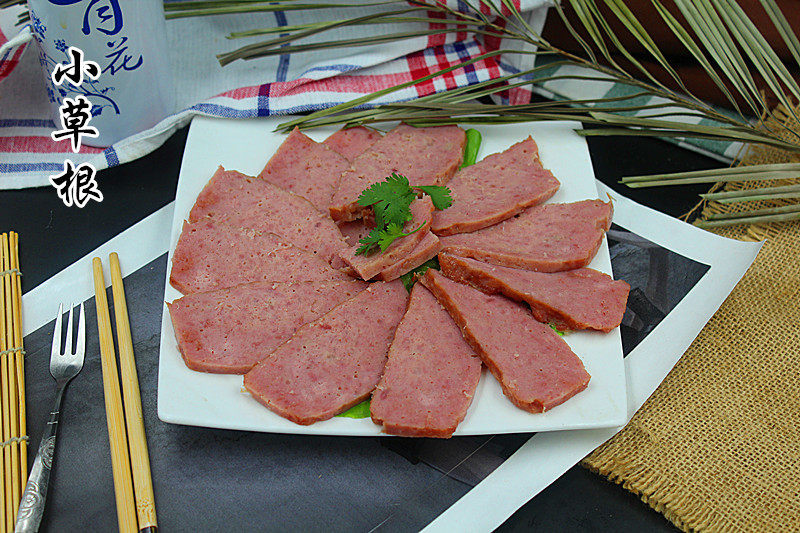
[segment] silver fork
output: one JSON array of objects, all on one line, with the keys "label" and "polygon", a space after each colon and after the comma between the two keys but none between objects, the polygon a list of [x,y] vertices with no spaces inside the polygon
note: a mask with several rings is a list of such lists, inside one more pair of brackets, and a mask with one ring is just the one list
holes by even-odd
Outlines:
[{"label": "silver fork", "polygon": [[75,352],[72,351],[73,323],[73,305],[69,310],[64,353],[61,349],[63,304],[59,306],[59,311],[55,323],[50,362],[50,373],[57,383],[57,391],[55,404],[46,427],[20,504],[15,527],[15,533],[38,531],[44,509],[48,485],[54,454],[62,400],[65,389],[70,382],[82,369],[85,350],[85,324],[84,307],[81,303],[77,339]]}]

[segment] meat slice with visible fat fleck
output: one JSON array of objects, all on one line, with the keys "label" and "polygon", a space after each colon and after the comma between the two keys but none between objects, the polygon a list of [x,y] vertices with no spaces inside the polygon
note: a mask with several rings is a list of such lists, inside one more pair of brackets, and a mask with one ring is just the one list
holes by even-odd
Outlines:
[{"label": "meat slice with visible fat fleck", "polygon": [[598,200],[585,200],[573,203],[549,204],[532,207],[515,217],[495,225],[474,232],[440,237],[443,251],[464,257],[468,257],[499,265],[545,272],[563,271],[584,267],[592,260],[601,244],[611,222],[613,212],[612,203]]},{"label": "meat slice with visible fat fleck", "polygon": [[188,368],[198,371],[216,373],[243,374],[251,369],[253,365],[291,337],[302,325],[314,320],[345,300],[354,296],[367,287],[365,283],[354,280],[350,281],[301,282],[293,283],[254,282],[220,290],[186,295],[168,304],[179,349]]},{"label": "meat slice with visible fat fleck", "polygon": [[466,139],[464,130],[455,126],[416,128],[401,123],[374,144],[371,148],[354,159],[350,169],[342,173],[331,201],[330,214],[338,222],[354,220],[363,216],[366,208],[357,204],[357,200],[362,191],[374,183],[381,181],[393,173],[397,173],[407,177],[411,185],[442,185],[451,178],[462,162],[464,145]]},{"label": "meat slice with visible fat fleck", "polygon": [[420,266],[437,255],[441,249],[441,244],[438,238],[432,233],[429,230],[417,245],[405,258],[381,271],[378,276],[382,281],[391,281]]},{"label": "meat slice with visible fat fleck", "polygon": [[306,199],[320,212],[327,213],[333,191],[342,172],[350,168],[350,162],[337,152],[330,149],[325,144],[315,142],[295,128],[287,137],[268,162],[258,177]]},{"label": "meat slice with visible fat fleck", "polygon": [[371,414],[373,421],[382,425],[386,433],[403,436],[449,438],[466,415],[481,375],[481,362],[463,338],[460,331],[447,312],[424,286],[417,284],[413,288],[407,310],[398,328],[389,351],[388,360],[381,380],[372,395]]},{"label": "meat slice with visible fat fleck", "polygon": [[550,327],[535,320],[525,306],[501,296],[485,294],[475,289],[451,280],[435,270],[428,270],[420,280],[437,298],[461,329],[463,336],[498,380],[506,396],[521,409],[534,413],[550,410],[586,388],[590,378],[581,361],[563,340]]},{"label": "meat slice with visible fat fleck", "polygon": [[400,280],[389,283],[377,282],[316,320],[301,327],[294,336],[258,363],[244,376],[244,386],[255,399],[279,415],[299,424],[306,425],[330,418],[368,398],[380,379],[386,362],[387,354],[397,326],[406,310],[408,294]]},{"label": "meat slice with visible fat fleck", "polygon": [[323,141],[330,149],[335,151],[341,155],[349,161],[353,160],[359,155],[366,151],[382,137],[378,131],[361,126],[357,127],[342,129],[334,133]]},{"label": "meat slice with visible fat fleck", "polygon": [[459,170],[448,183],[454,201],[452,207],[434,214],[431,230],[438,235],[450,235],[478,230],[496,224],[517,214],[529,207],[544,202],[558,190],[560,183],[539,161],[537,144],[529,137],[502,152],[490,155],[477,163]]},{"label": "meat slice with visible fat fleck", "polygon": [[192,223],[185,222],[173,255],[170,282],[176,289],[185,294],[219,289],[257,281],[289,282],[294,281],[326,281],[351,279],[345,273],[334,269],[326,262],[315,255],[288,243],[277,235],[250,229],[239,228],[210,219],[205,219]]},{"label": "meat slice with visible fat fleck", "polygon": [[375,252],[368,256],[362,254],[356,256],[357,246],[353,246],[340,252],[340,258],[348,265],[364,280],[369,280],[375,277],[382,271],[409,256],[426,234],[430,225],[434,207],[429,196],[414,200],[410,207],[412,219],[405,224],[403,232],[409,233],[416,229],[421,228],[413,233],[399,238],[392,242],[384,252]]},{"label": "meat slice with visible fat fleck", "polygon": [[541,322],[549,323],[562,330],[592,329],[607,332],[619,326],[625,311],[630,286],[624,281],[615,280],[606,274],[587,268],[551,273],[545,273],[493,265],[471,259],[441,253],[439,260],[442,273],[450,279],[473,286],[489,294],[500,293],[510,298],[528,303],[534,317]]},{"label": "meat slice with visible fat fleck", "polygon": [[190,213],[189,221],[194,222],[207,217],[222,221],[234,226],[277,234],[288,242],[313,253],[337,267],[341,266],[336,253],[347,247],[337,227],[327,214],[319,211],[307,200],[266,181],[220,167],[199,195]]}]

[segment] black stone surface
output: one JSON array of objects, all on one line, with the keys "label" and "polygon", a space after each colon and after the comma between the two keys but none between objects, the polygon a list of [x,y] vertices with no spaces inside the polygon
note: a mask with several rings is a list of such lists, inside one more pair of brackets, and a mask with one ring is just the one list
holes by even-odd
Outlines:
[{"label": "black stone surface", "polygon": [[[311,437],[275,435],[175,426],[160,422],[156,415],[156,378],[165,260],[163,256],[125,279],[153,471],[161,531],[370,531],[412,531],[420,529],[505,459],[528,438],[523,435],[459,438],[449,441]],[[13,230],[20,232],[24,290],[28,290],[173,199],[186,132],[184,128],[153,154],[133,163],[101,172],[99,182],[106,201],[80,210],[62,206],[51,188],[0,192],[0,231]],[[88,354],[84,369],[68,390],[43,532],[48,531],[113,530],[117,527],[101,384],[93,300],[87,301]],[[675,528],[633,495],[576,466],[512,516],[499,530],[602,531],[612,529],[671,531]],[[588,141],[597,177],[626,195],[671,215],[680,215],[695,204],[697,189],[630,190],[614,183],[621,175],[719,167],[711,160],[657,140],[592,138]],[[55,388],[46,368],[52,330],[52,323],[26,337],[28,417],[33,456]]]}]

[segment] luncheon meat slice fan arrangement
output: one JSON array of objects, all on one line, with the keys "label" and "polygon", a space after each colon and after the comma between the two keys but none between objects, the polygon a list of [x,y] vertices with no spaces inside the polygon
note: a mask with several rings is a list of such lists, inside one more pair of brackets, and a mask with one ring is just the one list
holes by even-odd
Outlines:
[{"label": "luncheon meat slice fan arrangement", "polygon": [[[294,423],[305,425],[326,420],[370,398],[371,420],[389,435],[449,438],[468,414],[484,367],[495,377],[509,401],[532,416],[554,408],[585,389],[592,380],[580,359],[555,329],[610,331],[620,325],[630,286],[588,267],[609,229],[613,212],[612,203],[595,200],[544,204],[559,190],[559,180],[540,162],[537,145],[531,137],[460,170],[467,135],[456,126],[418,128],[401,124],[385,134],[363,127],[343,129],[319,143],[295,129],[266,163],[258,178],[220,167],[199,194],[173,251],[170,284],[185,295],[167,304],[180,353],[189,369],[202,372],[243,375],[244,388],[253,400]],[[444,209],[428,194],[407,193],[407,222],[396,224],[394,238],[373,251],[360,245],[382,220],[381,213],[358,203],[362,190],[398,174],[412,186],[447,185],[453,204]]]}]

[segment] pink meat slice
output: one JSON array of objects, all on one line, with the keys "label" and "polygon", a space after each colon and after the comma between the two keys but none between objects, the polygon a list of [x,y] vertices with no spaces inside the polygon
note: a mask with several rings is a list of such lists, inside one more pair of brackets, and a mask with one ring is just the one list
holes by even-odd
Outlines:
[{"label": "pink meat slice", "polygon": [[475,289],[451,280],[435,270],[428,270],[421,280],[448,312],[460,328],[465,339],[476,352],[500,383],[504,393],[514,404],[524,410],[534,413],[550,410],[586,388],[590,378],[581,361],[550,327],[535,320],[525,306],[501,296],[485,294]]},{"label": "pink meat slice", "polygon": [[339,257],[357,273],[363,280],[369,280],[376,276],[385,269],[409,256],[425,236],[430,225],[434,207],[429,196],[425,196],[421,199],[414,200],[410,207],[412,219],[405,224],[403,232],[408,233],[421,226],[420,230],[395,240],[385,251],[374,253],[368,256],[355,254],[358,247],[354,246],[341,251]]},{"label": "pink meat slice", "polygon": [[564,272],[544,273],[493,265],[471,259],[442,254],[438,257],[442,273],[452,280],[470,285],[490,294],[500,293],[514,300],[525,302],[529,305],[534,317],[541,322],[549,323],[562,330],[592,329],[607,332],[619,326],[625,311],[630,286],[625,281],[616,281],[606,274],[589,268],[583,268]]},{"label": "pink meat slice", "polygon": [[463,130],[455,126],[416,128],[401,123],[374,144],[371,148],[354,159],[350,169],[342,173],[331,201],[330,214],[338,222],[353,220],[362,217],[366,208],[357,204],[357,200],[362,191],[374,183],[383,180],[394,172],[407,177],[412,185],[442,185],[451,178],[461,163],[466,136]]},{"label": "pink meat slice", "polygon": [[406,310],[408,295],[400,280],[389,283],[377,282],[316,320],[301,327],[294,336],[257,364],[244,376],[244,386],[254,398],[279,415],[299,424],[306,425],[330,418],[366,399],[374,389],[381,377],[395,330]]},{"label": "pink meat slice", "polygon": [[270,233],[235,227],[208,218],[192,223],[185,222],[173,255],[170,282],[176,289],[185,294],[214,290],[257,281],[289,282],[294,281],[342,281],[350,279],[345,273],[334,269],[326,262],[315,255],[288,243],[279,236]]},{"label": "pink meat slice", "polygon": [[503,152],[490,155],[477,163],[459,170],[448,183],[454,202],[450,208],[435,213],[432,224],[432,231],[438,235],[450,235],[478,230],[496,224],[548,199],[558,190],[560,183],[539,161],[537,144],[529,137]]},{"label": "pink meat slice", "polygon": [[439,239],[432,233],[429,230],[422,239],[406,258],[384,269],[378,276],[382,281],[391,281],[420,266],[437,255],[441,249],[441,244]]},{"label": "pink meat slice", "polygon": [[336,184],[341,173],[350,168],[350,162],[344,157],[324,144],[315,142],[295,128],[287,137],[266,165],[258,177],[306,199],[320,212],[326,213]]},{"label": "pink meat slice", "polygon": [[332,134],[323,142],[332,150],[338,153],[349,161],[353,160],[359,155],[366,151],[383,136],[375,130],[360,126],[351,128],[342,129]]},{"label": "pink meat slice", "polygon": [[339,223],[337,225],[346,243],[350,246],[358,246],[360,240],[368,235],[375,224],[363,219],[361,219]]},{"label": "pink meat slice", "polygon": [[355,281],[282,283],[256,282],[215,291],[191,294],[178,299],[168,305],[179,349],[187,366],[192,370],[215,373],[243,374],[250,370],[253,365],[287,340],[303,325],[314,320],[345,300],[354,296],[367,287],[364,282]]},{"label": "pink meat slice", "polygon": [[470,233],[440,237],[443,251],[464,257],[468,257],[499,265],[545,272],[563,271],[584,267],[591,261],[598,249],[611,222],[613,211],[611,202],[606,203],[599,200],[585,200],[573,203],[549,204],[532,207],[515,217],[493,226]]},{"label": "pink meat slice", "polygon": [[373,422],[381,424],[386,433],[408,437],[430,437],[449,438],[466,415],[481,376],[481,362],[465,341],[454,321],[427,288],[417,283],[412,291],[407,311],[397,328],[382,378],[372,395],[371,412]]},{"label": "pink meat slice", "polygon": [[372,395],[371,414],[373,421],[382,425],[384,432],[399,436],[449,438],[466,415],[481,375],[481,362],[463,338],[460,331],[449,315],[426,288],[417,283],[412,291],[407,311],[401,321],[389,350],[388,359],[382,378]]},{"label": "pink meat slice", "polygon": [[[441,244],[437,236],[428,231],[407,257],[386,268],[378,274],[378,278],[384,281],[391,281],[416,268],[437,255],[441,249]],[[344,237],[346,242],[352,246],[359,246],[359,240],[368,235],[374,225],[362,219],[337,224]],[[352,275],[357,276],[354,270],[350,269]]]},{"label": "pink meat slice", "polygon": [[234,226],[277,234],[288,242],[313,253],[328,262],[335,261],[335,266],[339,267],[337,252],[347,247],[337,227],[327,214],[319,211],[307,200],[266,181],[220,167],[199,195],[190,213],[189,221],[194,222],[207,217],[222,221]]}]

